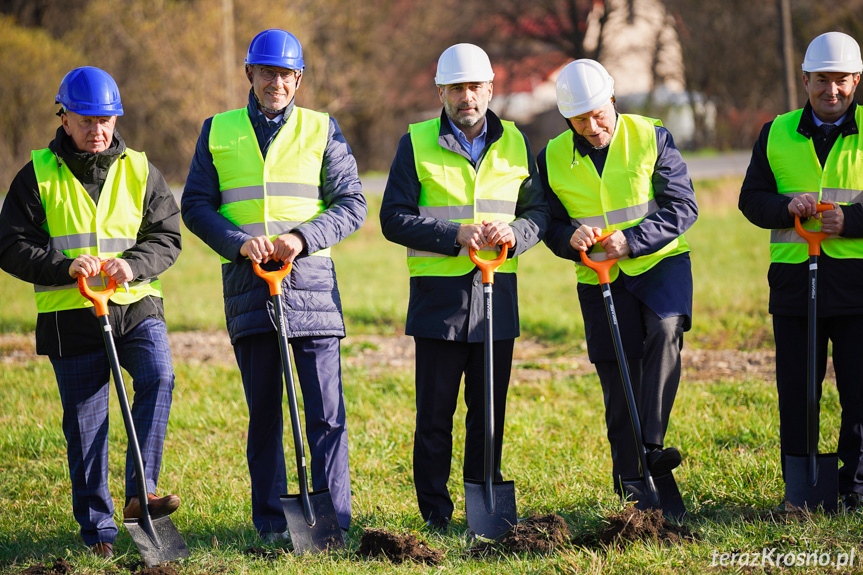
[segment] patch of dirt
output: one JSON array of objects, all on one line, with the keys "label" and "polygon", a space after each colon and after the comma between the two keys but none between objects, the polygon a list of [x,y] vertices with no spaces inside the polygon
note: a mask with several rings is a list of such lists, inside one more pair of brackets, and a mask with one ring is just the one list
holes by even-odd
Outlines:
[{"label": "patch of dirt", "polygon": [[149,568],[143,568],[133,573],[132,575],[177,575],[177,572],[175,568],[169,565],[160,565],[160,566]]},{"label": "patch of dirt", "polygon": [[555,514],[541,516],[535,515],[520,521],[509,531],[499,539],[494,541],[484,540],[480,541],[470,549],[471,554],[484,555],[491,553],[507,554],[530,553],[550,553],[557,547],[566,544],[569,538],[569,529],[564,519]]},{"label": "patch of dirt", "polygon": [[32,566],[20,571],[20,575],[67,575],[74,572],[74,567],[62,558],[57,558],[52,566],[47,566],[41,563]]},{"label": "patch of dirt", "polygon": [[437,564],[443,559],[443,552],[432,548],[412,535],[398,535],[382,529],[366,529],[362,536],[360,546],[357,553],[361,556],[372,557],[378,557],[382,556],[397,564],[410,560],[432,564]]},{"label": "patch of dirt", "polygon": [[[775,376],[775,354],[773,350],[745,351],[734,349],[696,349],[684,348],[682,352],[683,379],[693,381],[711,381],[719,379],[744,379],[749,378],[773,380]],[[391,372],[395,369],[412,369],[414,364],[414,339],[404,335],[379,336],[375,335],[356,335],[342,339],[342,358],[345,366],[365,368],[373,375]],[[556,377],[594,374],[594,368],[583,351],[561,355],[560,347],[550,346],[534,340],[524,338],[517,340],[514,351],[513,381],[536,381]],[[227,332],[169,332],[169,339],[174,360],[195,364],[235,365],[234,355]],[[30,361],[36,358],[33,335],[11,334],[0,334],[0,363]],[[827,379],[834,380],[832,360],[828,360]]]},{"label": "patch of dirt", "polygon": [[628,542],[653,540],[662,543],[666,542],[670,543],[693,542],[699,539],[698,535],[686,526],[673,524],[663,517],[661,510],[656,509],[646,511],[638,510],[633,506],[629,506],[619,513],[609,517],[605,520],[606,526],[597,533],[584,535],[573,539],[572,543],[577,546],[585,547],[610,546],[622,546]]}]

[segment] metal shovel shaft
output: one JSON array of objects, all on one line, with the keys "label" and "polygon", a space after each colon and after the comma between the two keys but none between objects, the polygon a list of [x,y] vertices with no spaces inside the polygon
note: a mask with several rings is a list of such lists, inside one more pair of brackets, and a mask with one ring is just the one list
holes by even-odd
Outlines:
[{"label": "metal shovel shaft", "polygon": [[807,473],[807,482],[810,487],[815,487],[818,481],[818,472],[817,459],[819,435],[819,425],[817,388],[817,343],[816,339],[817,333],[817,281],[818,255],[809,255],[809,299],[808,322],[807,395],[807,454],[808,458]]},{"label": "metal shovel shaft", "polygon": [[485,485],[484,500],[488,514],[495,514],[495,499],[493,489],[494,463],[494,421],[493,356],[493,317],[492,310],[493,284],[487,283],[483,285],[485,310],[484,382],[485,414],[484,478]]},{"label": "metal shovel shaft", "polygon": [[315,525],[316,519],[312,505],[309,497],[306,462],[297,397],[294,383],[286,329],[284,318],[284,305],[280,296],[275,294],[272,298],[275,308],[275,312],[279,336],[279,340],[284,376],[288,397],[289,408],[296,458],[298,479],[304,515],[306,522],[310,527]]},{"label": "metal shovel shaft", "polygon": [[641,424],[632,386],[630,373],[622,342],[618,321],[609,283],[602,283],[601,287],[610,327],[612,332],[616,355],[622,379],[635,441],[643,476],[648,488],[650,500],[653,505],[660,505],[659,496],[648,468],[643,441]]},{"label": "metal shovel shaft", "polygon": [[128,439],[129,446],[133,459],[141,517],[139,521],[156,547],[161,550],[162,544],[152,522],[148,507],[148,490],[146,484],[144,465],[128,399],[120,367],[120,363],[109,320],[107,314],[99,317],[102,327],[102,333],[109,359]]}]

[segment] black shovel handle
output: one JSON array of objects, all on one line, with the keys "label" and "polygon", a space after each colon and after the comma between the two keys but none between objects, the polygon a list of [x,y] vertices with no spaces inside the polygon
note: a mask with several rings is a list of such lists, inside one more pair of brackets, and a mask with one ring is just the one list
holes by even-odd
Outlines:
[{"label": "black shovel handle", "polygon": [[141,516],[139,521],[142,527],[157,548],[161,549],[162,545],[152,521],[148,506],[148,491],[146,483],[144,465],[120,366],[120,363],[109,320],[109,314],[107,302],[116,290],[117,284],[111,277],[106,288],[100,291],[92,290],[83,276],[78,276],[79,291],[94,303],[102,328],[102,334],[113,376],[135,469],[137,492]]},{"label": "black shovel handle", "polygon": [[[820,432],[819,427],[817,384],[817,284],[818,258],[820,254],[821,242],[830,235],[820,231],[805,230],[802,226],[799,216],[795,216],[795,230],[808,242],[809,264],[808,337],[807,378],[807,482],[810,487],[815,487],[818,482],[818,468],[817,464],[818,446]],[[834,209],[831,204],[818,203],[816,207],[817,213]]]},{"label": "black shovel handle", "polygon": [[[643,478],[647,486],[652,505],[659,506],[660,500],[658,492],[647,464],[646,451],[644,446],[641,425],[631,381],[631,377],[624,349],[610,286],[610,269],[617,263],[617,258],[610,258],[603,261],[592,261],[585,252],[580,252],[582,262],[598,274],[610,328],[612,333],[616,356],[627,401],[628,409]],[[609,236],[613,232],[607,232],[596,239],[601,240]]]},{"label": "black shovel handle", "polygon": [[469,256],[482,273],[484,300],[484,334],[485,338],[484,355],[484,391],[485,433],[484,456],[484,501],[487,512],[492,516],[495,512],[495,501],[493,487],[495,466],[494,461],[494,407],[493,366],[493,293],[494,273],[497,268],[505,262],[508,254],[508,245],[502,245],[500,255],[491,261],[479,258],[473,248],[469,248]]},{"label": "black shovel handle", "polygon": [[315,525],[316,519],[309,495],[305,452],[297,398],[293,376],[287,332],[287,324],[284,314],[284,305],[281,297],[282,291],[281,283],[293,267],[291,262],[285,262],[281,269],[272,271],[263,270],[255,261],[251,263],[256,274],[267,282],[274,306],[277,325],[284,379],[288,396],[289,410],[296,458],[297,472],[301,498],[305,520],[310,527]]}]

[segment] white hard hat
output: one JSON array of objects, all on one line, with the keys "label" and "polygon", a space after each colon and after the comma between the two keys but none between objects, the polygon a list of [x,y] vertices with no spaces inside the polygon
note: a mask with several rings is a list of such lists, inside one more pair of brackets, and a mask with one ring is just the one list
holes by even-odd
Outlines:
[{"label": "white hard hat", "polygon": [[802,66],[803,72],[829,72],[858,73],[863,71],[863,62],[859,45],[851,36],[840,32],[828,32],[817,37],[810,43],[807,49]]},{"label": "white hard hat", "polygon": [[613,94],[614,81],[603,66],[594,60],[586,59],[580,59],[567,64],[559,74],[557,80],[557,102],[560,113],[566,118],[577,116],[598,108],[609,102]]},{"label": "white hard hat", "polygon": [[436,85],[445,85],[468,82],[481,82],[492,81],[494,76],[488,55],[478,46],[467,43],[460,43],[447,48],[441,55],[438,62],[435,80]]}]

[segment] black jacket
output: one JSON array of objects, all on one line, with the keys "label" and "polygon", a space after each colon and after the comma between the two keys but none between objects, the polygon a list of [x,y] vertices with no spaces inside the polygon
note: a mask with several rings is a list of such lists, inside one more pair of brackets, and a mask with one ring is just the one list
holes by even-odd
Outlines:
[{"label": "black jacket", "polygon": [[[480,342],[484,340],[484,298],[480,271],[476,269],[463,276],[451,277],[411,277],[406,334],[419,337],[467,342]],[[455,257],[461,248],[455,242],[460,223],[420,216],[418,205],[421,187],[417,174],[410,134],[401,138],[390,172],[381,206],[380,217],[383,234],[388,240],[416,250],[436,252]],[[535,163],[526,137],[527,156],[524,160],[530,174],[523,182],[519,192],[514,220],[510,225],[516,237],[516,244],[509,257],[518,256],[536,244],[545,232],[550,213],[539,184]],[[496,273],[494,282],[493,315],[494,339],[512,339],[519,335],[516,273]],[[471,160],[458,141],[443,111],[438,145]],[[481,163],[489,147],[503,136],[503,126],[495,114],[487,110],[487,127],[486,146],[480,158]]]},{"label": "black jacket", "polygon": [[[764,229],[785,229],[794,227],[794,218],[787,212],[791,197],[778,193],[777,183],[767,157],[767,141],[772,122],[767,122],[754,146],[750,164],[743,182],[739,199],[739,208],[750,222]],[[863,259],[834,259],[822,252],[819,259],[818,280],[818,317],[832,317],[850,314],[863,314]],[[774,314],[796,316],[807,316],[808,261],[797,264],[771,263],[768,273],[770,289],[769,311]],[[852,102],[838,131],[833,132],[832,141],[825,142],[813,119],[811,105],[807,102],[797,129],[798,133],[812,140],[822,167],[836,139],[858,134],[859,130],[855,118],[857,103]],[[841,205],[844,217],[844,237],[863,237],[863,204]],[[801,149],[801,154],[811,154],[810,149]],[[860,151],[860,162],[863,162],[863,151]]]},{"label": "black jacket", "polygon": [[[73,260],[60,251],[49,247],[49,234],[41,227],[47,219],[42,205],[33,164],[29,162],[16,176],[11,185],[0,215],[0,268],[26,282],[43,285],[65,285],[75,283],[68,273]],[[160,172],[150,163],[144,203],[144,215],[135,245],[124,252],[121,257],[129,263],[136,281],[156,277],[175,262],[181,250],[180,220],[178,207],[168,186]],[[93,352],[104,348],[100,324],[92,308],[38,314],[36,330],[37,353],[44,355],[67,356]],[[64,162],[97,203],[109,168],[126,151],[126,144],[118,132],[114,132],[112,144],[109,149],[95,154],[79,152],[61,126],[49,146],[59,161]],[[164,320],[162,299],[148,296],[128,306],[111,305],[109,317],[115,337],[120,338],[146,318],[152,317]]]}]

